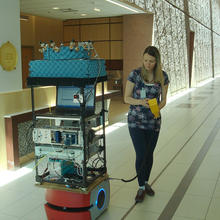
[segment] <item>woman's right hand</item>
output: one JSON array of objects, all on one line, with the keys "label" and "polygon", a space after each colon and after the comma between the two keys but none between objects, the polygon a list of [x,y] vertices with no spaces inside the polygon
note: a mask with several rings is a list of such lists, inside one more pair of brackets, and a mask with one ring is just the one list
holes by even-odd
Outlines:
[{"label": "woman's right hand", "polygon": [[149,98],[144,98],[146,99],[140,99],[140,105],[145,106],[143,107],[149,108],[148,102]]}]

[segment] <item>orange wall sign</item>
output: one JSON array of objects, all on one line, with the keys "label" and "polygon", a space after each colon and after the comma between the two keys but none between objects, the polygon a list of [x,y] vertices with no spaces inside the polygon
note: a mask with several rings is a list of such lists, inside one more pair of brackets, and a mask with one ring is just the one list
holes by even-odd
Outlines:
[{"label": "orange wall sign", "polygon": [[15,69],[16,69],[17,61],[18,61],[18,57],[16,49],[13,44],[11,44],[8,40],[8,42],[3,44],[0,48],[0,65],[2,66],[3,70],[7,71],[11,71]]}]

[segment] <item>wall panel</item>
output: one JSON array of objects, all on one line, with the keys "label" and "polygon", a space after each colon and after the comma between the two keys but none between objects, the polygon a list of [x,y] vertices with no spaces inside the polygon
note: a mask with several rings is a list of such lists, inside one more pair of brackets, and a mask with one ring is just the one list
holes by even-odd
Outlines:
[{"label": "wall panel", "polygon": [[[161,53],[165,71],[167,71],[171,81],[169,91],[172,94],[188,88],[189,81],[189,77],[187,51],[187,34],[186,23],[186,18],[189,18],[188,13],[192,18],[189,19],[189,28],[195,32],[194,52],[193,57],[194,57],[193,70],[194,85],[208,78],[212,77],[212,64],[211,41],[211,37],[210,0],[150,0],[146,1],[136,0],[127,0],[128,2],[133,3],[153,13],[154,13],[154,29],[153,44],[158,47]],[[217,33],[214,33],[214,66],[215,74],[219,74],[220,60],[220,2],[217,0],[211,0],[212,5],[213,23],[213,30]],[[187,7],[188,6],[188,11],[186,11]]]},{"label": "wall panel", "polygon": [[[212,11],[213,25],[213,29],[216,33],[213,34],[214,42],[214,46],[213,44],[214,50],[214,69],[215,75],[220,75],[220,1],[218,0],[213,0],[212,3]],[[215,34],[218,33],[219,35]]]},{"label": "wall panel", "polygon": [[96,24],[109,23],[109,18],[107,17],[105,18],[99,18],[85,19],[80,19],[79,22],[81,24]]},{"label": "wall panel", "polygon": [[214,65],[215,75],[220,75],[220,36],[218,36],[218,35],[214,33]]},{"label": "wall panel", "polygon": [[125,86],[127,79],[128,74],[132,71],[132,70],[141,66],[143,61],[142,58],[144,50],[146,47],[152,44],[153,21],[153,15],[145,14],[137,14],[133,15],[127,15],[123,16],[123,23],[124,27],[123,34],[123,82],[123,87],[125,90]]},{"label": "wall panel", "polygon": [[[123,42],[123,21],[121,16],[119,17],[104,18],[86,19],[81,19],[76,22],[73,20],[67,20],[63,22],[64,28],[64,39],[65,45],[69,45],[69,43],[73,38],[77,41],[86,41],[90,40],[93,41],[94,46],[100,58],[118,60],[122,60],[123,58],[122,52]],[[79,23],[79,25],[75,24]]]},{"label": "wall panel", "polygon": [[71,41],[73,39],[77,41],[79,41],[80,37],[79,26],[64,26],[63,29],[64,34],[63,35],[64,40],[62,41],[66,42]]},{"label": "wall panel", "polygon": [[79,25],[80,24],[79,19],[69,19],[67,20],[66,20],[62,23],[65,25]]},{"label": "wall panel", "polygon": [[119,23],[115,24],[110,24],[110,40],[123,40],[123,25],[122,23]]},{"label": "wall panel", "polygon": [[[22,20],[20,21],[21,37],[21,45],[24,46],[33,46],[35,43],[34,24],[35,20],[35,16],[26,16],[28,17],[28,20]],[[21,15],[25,16],[27,15],[22,14]]]},{"label": "wall panel", "polygon": [[156,0],[152,3],[154,14],[154,45],[160,49],[163,66],[163,69],[168,73],[171,83],[170,82],[169,93],[172,94],[180,90],[185,90],[188,86],[188,76],[187,53],[186,41],[185,24],[184,16],[183,12],[179,13],[177,9],[173,7],[165,1]]},{"label": "wall panel", "polygon": [[94,42],[93,44],[99,56],[100,57],[104,59],[110,59],[110,45],[109,41],[104,41],[106,42]]},{"label": "wall panel", "polygon": [[116,22],[122,23],[123,21],[123,20],[122,16],[118,17],[110,17],[110,23],[118,23]]},{"label": "wall panel", "polygon": [[123,59],[123,42],[121,41],[111,41],[110,45],[111,43],[110,59],[114,59],[112,60],[119,59]]},{"label": "wall panel", "polygon": [[89,40],[94,41],[98,41],[109,40],[109,24],[96,24],[92,25],[81,25],[81,40],[83,41],[87,41]]}]

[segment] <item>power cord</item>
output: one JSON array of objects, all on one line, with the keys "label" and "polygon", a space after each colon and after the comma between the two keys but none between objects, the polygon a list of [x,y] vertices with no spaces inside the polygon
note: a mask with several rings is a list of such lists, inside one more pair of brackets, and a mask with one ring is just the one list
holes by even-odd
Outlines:
[{"label": "power cord", "polygon": [[147,155],[147,150],[145,153],[144,161],[143,159],[140,169],[137,171],[137,175],[136,176],[132,178],[127,180],[118,178],[111,178],[110,176],[109,180],[118,180],[126,183],[134,181],[138,176],[142,170],[146,161]]}]

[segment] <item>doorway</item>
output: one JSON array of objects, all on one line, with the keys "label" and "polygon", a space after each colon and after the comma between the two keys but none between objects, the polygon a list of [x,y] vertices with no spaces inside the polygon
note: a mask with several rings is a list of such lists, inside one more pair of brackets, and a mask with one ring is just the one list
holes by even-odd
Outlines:
[{"label": "doorway", "polygon": [[34,48],[31,46],[27,46],[29,47],[22,46],[21,50],[22,60],[22,89],[27,88],[27,78],[29,74],[29,63],[32,59],[33,61],[34,53]]}]

